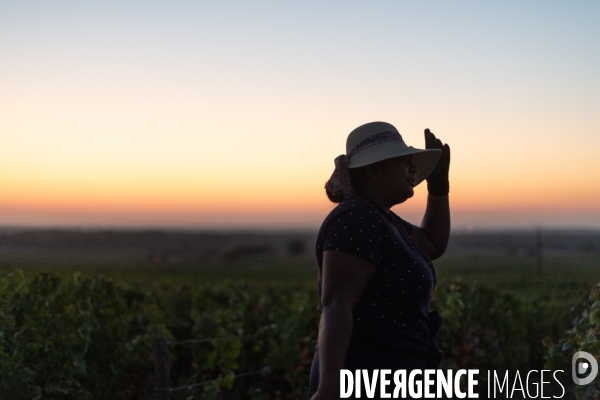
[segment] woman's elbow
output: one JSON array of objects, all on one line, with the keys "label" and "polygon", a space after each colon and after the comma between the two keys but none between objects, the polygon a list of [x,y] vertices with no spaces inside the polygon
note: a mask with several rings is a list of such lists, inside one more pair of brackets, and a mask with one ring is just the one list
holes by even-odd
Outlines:
[{"label": "woman's elbow", "polygon": [[431,260],[435,260],[441,257],[445,253],[447,246],[448,245],[442,245],[444,246],[435,247],[437,246],[432,246],[427,252],[428,255]]}]

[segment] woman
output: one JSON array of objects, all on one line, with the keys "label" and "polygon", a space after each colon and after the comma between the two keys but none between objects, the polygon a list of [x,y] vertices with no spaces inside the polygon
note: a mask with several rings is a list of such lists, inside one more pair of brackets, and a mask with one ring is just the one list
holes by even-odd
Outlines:
[{"label": "woman", "polygon": [[[388,123],[374,122],[360,126],[349,134],[345,154],[335,159],[336,169],[325,187],[328,197],[339,205],[328,215],[320,229],[316,249],[319,266],[318,285],[321,315],[317,349],[311,371],[310,394],[313,400],[340,398],[340,369],[404,369],[435,368],[442,356],[434,339],[442,319],[436,311],[429,312],[429,304],[436,282],[436,275],[431,261],[444,253],[449,238],[450,226],[448,174],[451,150],[426,128],[425,132],[426,150],[406,146],[397,130]],[[389,208],[412,197],[416,185],[426,178],[429,193],[424,217],[420,227],[414,226],[394,214]]]}]

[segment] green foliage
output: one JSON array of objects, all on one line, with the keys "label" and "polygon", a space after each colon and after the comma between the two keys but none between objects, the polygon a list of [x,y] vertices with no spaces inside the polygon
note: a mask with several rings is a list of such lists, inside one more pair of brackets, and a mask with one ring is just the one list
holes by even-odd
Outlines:
[{"label": "green foliage", "polygon": [[[169,341],[171,388],[184,387],[173,394],[174,399],[213,399],[246,398],[257,400],[306,398],[309,372],[317,337],[318,319],[316,286],[311,282],[254,282],[224,281],[196,284],[182,284],[159,279],[144,285],[133,280],[116,283],[110,277],[73,275],[68,277],[39,272],[26,278],[20,271],[0,276],[0,398],[23,399],[41,398],[48,399],[139,399],[151,394],[153,385],[153,346],[157,335],[165,335]],[[546,367],[563,369],[570,362],[568,346],[588,351],[598,356],[598,327],[600,316],[598,295],[576,306],[576,326],[562,338],[568,315],[559,302],[543,303],[523,299],[457,280],[441,282],[431,305],[442,312],[444,320],[438,339],[445,355],[443,368],[541,369],[546,350],[541,339],[553,344]],[[208,382],[188,390],[186,385]]]},{"label": "green foliage", "polygon": [[543,338],[561,331],[567,322],[566,315],[561,306],[555,303],[549,304],[533,300],[526,300],[488,288],[467,283],[460,280],[442,282],[436,290],[431,307],[441,309],[444,321],[437,340],[445,353],[445,365],[450,368],[472,368],[504,370],[530,369],[542,366],[545,349],[542,343]]},{"label": "green foliage", "polygon": [[568,391],[572,391],[576,399],[600,399],[600,376],[588,385],[580,386],[575,386],[571,379],[571,364],[574,353],[578,351],[585,351],[593,355],[596,360],[600,360],[600,282],[592,290],[590,294],[573,307],[572,312],[573,319],[572,328],[565,332],[565,335],[556,341],[546,340],[548,348],[548,354],[545,367],[549,369],[561,369],[566,371],[563,382]]},{"label": "green foliage", "polygon": [[[177,342],[211,337],[213,340],[193,344],[182,343],[174,345],[173,352],[179,355],[172,368],[174,386],[221,379],[217,386],[235,398],[245,397],[245,393],[252,392],[254,398],[272,398],[272,393],[279,391],[281,398],[306,397],[307,378],[316,337],[319,316],[316,310],[316,294],[314,288],[305,285],[257,284],[251,285],[235,281],[192,288],[183,286],[177,289],[166,314],[171,316],[168,326]],[[187,398],[216,398],[215,384],[205,386]],[[232,376],[239,373],[249,375],[233,380]]]},{"label": "green foliage", "polygon": [[471,368],[494,369],[501,365],[505,368],[514,369],[527,364],[529,351],[526,340],[527,328],[527,311],[523,304],[513,297],[508,295],[502,294],[487,288],[472,286],[459,281],[455,281],[438,289],[434,299],[434,305],[442,310],[444,324],[439,336],[438,341],[454,364],[462,368]]},{"label": "green foliage", "polygon": [[[251,390],[255,398],[272,398],[272,393],[278,392],[281,398],[305,397],[306,378],[310,364],[310,348],[315,345],[318,320],[315,289],[304,285],[280,285],[274,284],[252,285],[234,282],[198,286],[157,284],[147,289],[134,285],[116,285],[110,277],[83,278],[79,273],[70,278],[62,278],[55,274],[41,273],[28,279],[19,272],[0,277],[0,398],[23,399],[93,399],[97,398],[126,399],[142,398],[152,384],[154,339],[162,333],[171,341],[171,386],[176,387],[202,382],[215,381],[191,391],[183,390],[187,398],[218,398],[225,392],[236,398]],[[243,378],[233,379],[239,373],[248,373]]]},{"label": "green foliage", "polygon": [[113,399],[124,399],[143,392],[143,385],[148,373],[148,355],[152,350],[153,334],[147,330],[137,333],[128,329],[132,313],[125,300],[123,290],[116,286],[110,278],[100,277],[83,279],[77,273],[72,279],[64,280],[53,274],[39,274],[27,282],[21,273],[7,275],[1,278],[2,292],[2,309],[0,317],[0,393],[3,398],[34,398],[38,397],[60,399],[66,398],[95,399],[100,392]]}]

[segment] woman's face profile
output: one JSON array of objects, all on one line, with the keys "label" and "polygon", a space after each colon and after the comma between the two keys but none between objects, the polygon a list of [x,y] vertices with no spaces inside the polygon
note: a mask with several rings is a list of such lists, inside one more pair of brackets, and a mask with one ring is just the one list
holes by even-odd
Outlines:
[{"label": "woman's face profile", "polygon": [[387,160],[387,163],[385,172],[382,176],[383,178],[383,182],[386,186],[390,200],[397,204],[402,203],[414,195],[414,189],[417,170],[411,155],[407,156],[397,157]]}]

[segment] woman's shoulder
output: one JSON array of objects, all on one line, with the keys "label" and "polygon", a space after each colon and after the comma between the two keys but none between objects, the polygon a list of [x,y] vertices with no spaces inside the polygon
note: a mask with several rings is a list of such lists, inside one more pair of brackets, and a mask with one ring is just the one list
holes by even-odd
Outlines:
[{"label": "woman's shoulder", "polygon": [[339,238],[356,231],[364,234],[379,237],[384,228],[382,218],[377,208],[373,203],[361,198],[353,197],[342,202],[332,210],[322,223],[319,232],[319,237],[329,236],[333,234]]},{"label": "woman's shoulder", "polygon": [[320,260],[324,251],[332,250],[354,255],[376,265],[380,263],[382,256],[381,240],[385,233],[385,228],[383,219],[376,207],[369,201],[359,198],[351,198],[344,201],[334,208],[322,224],[317,237],[316,251],[318,260]]},{"label": "woman's shoulder", "polygon": [[332,210],[324,220],[324,224],[336,222],[342,217],[349,219],[363,219],[366,217],[370,219],[376,219],[378,214],[376,206],[369,201],[356,196],[354,196],[341,202]]}]

